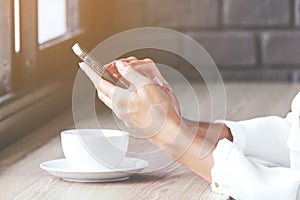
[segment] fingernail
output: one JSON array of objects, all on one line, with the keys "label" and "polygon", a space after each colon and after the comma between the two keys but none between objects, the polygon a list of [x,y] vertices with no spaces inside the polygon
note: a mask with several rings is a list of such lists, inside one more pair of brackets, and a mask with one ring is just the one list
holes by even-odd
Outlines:
[{"label": "fingernail", "polygon": [[164,85],[162,81],[157,77],[155,77],[154,76],[153,81],[159,85],[161,87],[165,86]]},{"label": "fingernail", "polygon": [[116,61],[115,63],[118,70],[118,71],[122,71],[124,69],[125,65],[122,61]]}]

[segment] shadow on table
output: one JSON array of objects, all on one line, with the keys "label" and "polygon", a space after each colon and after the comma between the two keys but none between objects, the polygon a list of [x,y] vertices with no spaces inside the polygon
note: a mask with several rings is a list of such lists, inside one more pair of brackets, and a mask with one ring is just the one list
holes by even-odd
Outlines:
[{"label": "shadow on table", "polygon": [[152,182],[162,180],[167,178],[168,176],[167,174],[163,175],[147,174],[137,174],[132,176],[129,178],[130,179],[124,182],[129,183],[137,183],[137,182],[141,183]]}]

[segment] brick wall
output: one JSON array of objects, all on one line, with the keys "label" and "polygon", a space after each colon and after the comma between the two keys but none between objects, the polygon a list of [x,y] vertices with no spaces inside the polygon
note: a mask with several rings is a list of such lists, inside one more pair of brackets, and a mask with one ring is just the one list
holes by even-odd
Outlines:
[{"label": "brick wall", "polygon": [[203,45],[213,58],[226,80],[253,80],[300,81],[300,0],[125,0],[114,0],[114,5],[115,13],[114,24],[117,31],[123,30],[136,27],[151,26],[164,27],[174,29],[180,31],[189,35]]}]

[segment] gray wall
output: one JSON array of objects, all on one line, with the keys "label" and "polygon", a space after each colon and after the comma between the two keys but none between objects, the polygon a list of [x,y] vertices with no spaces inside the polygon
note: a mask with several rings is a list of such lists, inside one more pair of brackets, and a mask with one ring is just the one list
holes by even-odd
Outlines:
[{"label": "gray wall", "polygon": [[204,46],[213,58],[221,71],[225,80],[255,80],[264,81],[268,80],[283,81],[300,81],[300,0],[114,0],[112,8],[114,9],[114,26],[116,32],[135,27],[152,26],[165,27],[177,30],[187,34],[191,36]]}]

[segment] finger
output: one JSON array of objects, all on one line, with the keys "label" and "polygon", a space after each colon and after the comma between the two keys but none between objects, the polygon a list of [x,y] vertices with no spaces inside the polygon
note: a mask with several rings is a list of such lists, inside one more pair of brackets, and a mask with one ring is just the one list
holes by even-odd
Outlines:
[{"label": "finger", "polygon": [[116,86],[111,83],[100,77],[99,77],[98,81],[99,80],[97,85],[96,86],[97,90],[101,91],[102,93],[111,99],[115,90]]},{"label": "finger", "polygon": [[153,83],[151,80],[141,74],[133,68],[128,64],[120,61],[116,61],[116,66],[119,72],[123,77],[124,78],[131,83],[137,88],[142,86],[146,84]]},{"label": "finger", "polygon": [[112,100],[99,90],[97,90],[98,98],[107,106],[111,109],[112,109]]},{"label": "finger", "polygon": [[146,58],[142,60],[145,62],[150,63],[154,63],[154,61],[153,60],[149,58]]},{"label": "finger", "polygon": [[161,87],[162,87],[165,85],[169,85],[167,81],[165,80],[156,66],[153,60],[147,58],[143,60],[135,60],[130,62],[129,65],[131,66],[138,71],[138,72],[152,80],[152,81],[156,83]]},{"label": "finger", "polygon": [[131,57],[120,59],[120,61],[128,63],[132,61],[137,61],[138,59],[136,57],[132,56]]},{"label": "finger", "polygon": [[149,64],[154,64],[151,60],[147,59],[144,60],[132,60],[128,63],[130,66],[135,68],[136,67],[140,66],[144,66],[148,65],[149,68]]},{"label": "finger", "polygon": [[156,76],[156,78],[155,76],[152,80],[162,88],[163,86],[164,88],[164,84],[160,78]]},{"label": "finger", "polygon": [[84,62],[80,62],[82,63],[79,63],[80,68],[82,69],[91,81],[95,87],[98,84],[100,76],[86,64]]}]

